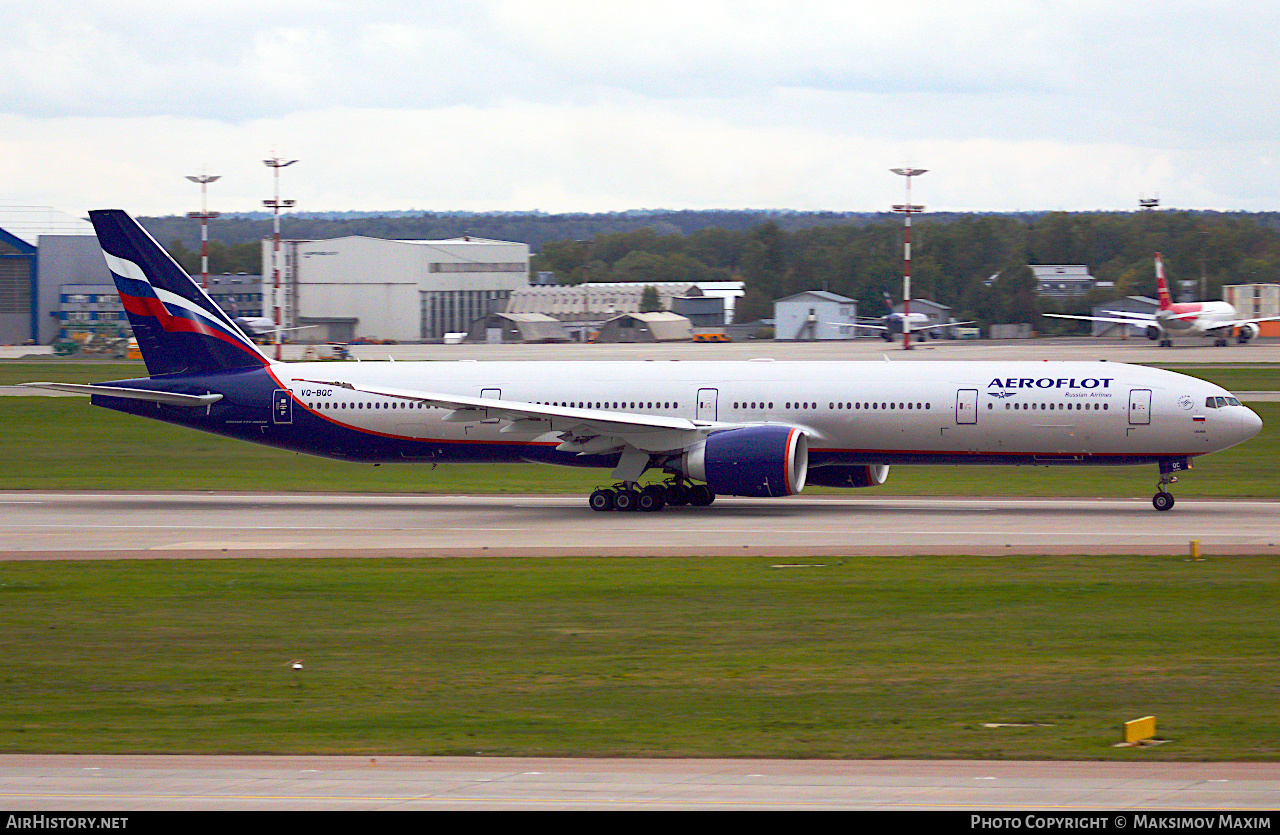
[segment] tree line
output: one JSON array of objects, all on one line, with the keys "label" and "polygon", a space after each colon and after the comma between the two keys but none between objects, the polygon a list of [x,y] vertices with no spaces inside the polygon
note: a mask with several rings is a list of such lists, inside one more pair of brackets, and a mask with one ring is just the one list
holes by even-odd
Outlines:
[{"label": "tree line", "polygon": [[[1207,298],[1221,298],[1222,285],[1276,281],[1280,274],[1280,231],[1250,215],[1167,211],[1135,213],[1046,213],[1032,219],[981,213],[942,219],[926,216],[912,224],[913,297],[924,297],[952,307],[955,317],[982,323],[1028,322],[1045,332],[1060,332],[1088,325],[1041,318],[1040,312],[1088,313],[1091,305],[1129,295],[1156,296],[1153,254],[1161,251],[1169,280],[1203,280]],[[650,228],[589,239],[545,244],[534,258],[535,269],[554,271],[558,282],[744,280],[747,294],[736,306],[740,321],[771,317],[773,301],[808,290],[825,290],[858,300],[861,313],[875,316],[885,310],[885,293],[900,301],[903,281],[902,219],[887,218],[876,222],[825,226],[788,231],[772,220],[743,231],[704,228],[687,235],[659,234]],[[1115,284],[1063,302],[1039,296],[1031,265],[1085,265],[1096,279]]]},{"label": "tree line", "polygon": [[[808,290],[825,290],[858,299],[860,312],[874,316],[883,311],[886,292],[896,301],[902,293],[902,217],[884,213],[710,211],[636,212],[582,215],[468,214],[285,218],[285,238],[318,239],[355,235],[399,239],[435,239],[468,235],[529,243],[534,252],[532,270],[553,272],[560,283],[619,281],[640,282],[742,280],[747,294],[736,306],[742,321],[771,317],[773,300]],[[1280,281],[1280,214],[1160,211],[1127,213],[925,214],[913,222],[913,295],[951,306],[956,317],[988,323],[1029,322],[1046,333],[1086,325],[1040,318],[1040,312],[1087,313],[1092,304],[1133,294],[1155,296],[1153,253],[1162,252],[1170,281],[1191,280],[1206,286],[1206,298],[1221,298],[1222,285]],[[271,236],[271,220],[232,217],[210,223],[210,272],[261,272],[261,240]],[[1063,303],[1039,296],[1029,264],[1084,264],[1095,278],[1115,285]],[[140,219],[157,240],[171,240],[170,251],[192,274],[200,270],[198,222],[176,217]]]}]

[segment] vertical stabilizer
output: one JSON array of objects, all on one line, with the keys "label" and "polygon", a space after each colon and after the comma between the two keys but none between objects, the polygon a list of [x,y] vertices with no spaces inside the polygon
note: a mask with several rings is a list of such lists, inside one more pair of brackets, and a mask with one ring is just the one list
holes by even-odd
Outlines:
[{"label": "vertical stabilizer", "polygon": [[1172,301],[1167,282],[1165,277],[1161,254],[1157,252],[1155,255],[1155,267],[1157,282],[1157,287],[1160,310],[1172,310]]},{"label": "vertical stabilizer", "polygon": [[199,373],[267,365],[269,360],[148,233],[123,210],[100,210],[89,212],[96,234],[150,375],[182,373]]}]

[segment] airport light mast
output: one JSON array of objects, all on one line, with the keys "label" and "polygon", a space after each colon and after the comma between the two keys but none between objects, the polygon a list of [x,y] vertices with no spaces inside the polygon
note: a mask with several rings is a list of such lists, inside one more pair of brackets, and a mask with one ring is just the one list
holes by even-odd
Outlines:
[{"label": "airport light mast", "polygon": [[910,293],[911,271],[911,217],[913,213],[923,212],[924,206],[911,203],[911,178],[926,173],[926,169],[905,167],[889,169],[893,173],[906,177],[906,200],[905,204],[893,205],[893,211],[904,213],[904,279],[903,302],[903,350],[910,350]]},{"label": "airport light mast", "polygon": [[282,306],[281,302],[282,292],[279,263],[280,243],[280,228],[279,209],[293,206],[295,201],[291,199],[282,201],[279,196],[279,170],[293,164],[298,160],[282,160],[278,156],[264,161],[265,165],[273,169],[274,181],[274,199],[263,201],[265,206],[273,209],[272,289],[272,300],[274,327],[275,359],[282,360]]},{"label": "airport light mast", "polygon": [[209,286],[208,281],[209,270],[208,265],[208,238],[207,231],[209,219],[214,219],[220,215],[216,212],[210,213],[207,209],[207,184],[219,180],[221,175],[208,175],[203,173],[198,176],[187,175],[187,179],[200,185],[201,189],[201,203],[202,207],[199,213],[189,212],[187,217],[201,220],[201,254],[202,288],[207,292]]}]

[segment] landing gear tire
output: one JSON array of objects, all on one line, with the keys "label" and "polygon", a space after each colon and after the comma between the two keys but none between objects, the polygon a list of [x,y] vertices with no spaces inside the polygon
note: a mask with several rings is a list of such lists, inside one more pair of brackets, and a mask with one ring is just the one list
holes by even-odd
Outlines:
[{"label": "landing gear tire", "polygon": [[633,511],[637,509],[638,501],[638,494],[635,490],[625,489],[616,492],[614,499],[614,508],[619,511]]},{"label": "landing gear tire", "polygon": [[615,508],[615,496],[614,491],[605,489],[593,491],[589,498],[589,504],[592,510],[599,512],[609,511]]},{"label": "landing gear tire", "polygon": [[637,509],[647,512],[656,512],[662,510],[666,503],[665,495],[666,491],[662,485],[649,485],[642,489],[637,497]]},{"label": "landing gear tire", "polygon": [[1173,344],[1171,339],[1161,339],[1158,346],[1163,348],[1167,347],[1171,348]]},{"label": "landing gear tire", "polygon": [[706,485],[700,484],[693,486],[690,490],[690,498],[689,502],[692,506],[699,507],[709,506],[714,501],[715,496]]},{"label": "landing gear tire", "polygon": [[1214,343],[1215,347],[1226,347],[1228,343],[1227,339],[1223,338],[1216,338]]},{"label": "landing gear tire", "polygon": [[691,490],[687,485],[677,482],[667,484],[665,489],[666,495],[666,503],[672,506],[680,506],[689,505],[691,498]]},{"label": "landing gear tire", "polygon": [[1166,491],[1162,490],[1155,494],[1152,500],[1153,505],[1157,511],[1168,511],[1174,506],[1175,502],[1174,496]]}]

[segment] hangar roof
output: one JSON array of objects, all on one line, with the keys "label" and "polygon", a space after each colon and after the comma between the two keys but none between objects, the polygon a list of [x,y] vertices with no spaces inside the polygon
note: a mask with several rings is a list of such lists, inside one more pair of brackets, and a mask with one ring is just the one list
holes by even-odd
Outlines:
[{"label": "hangar roof", "polygon": [[38,245],[38,240],[41,235],[95,235],[94,229],[88,221],[61,212],[50,207],[28,206],[0,206],[0,229],[16,237],[33,246]]}]

